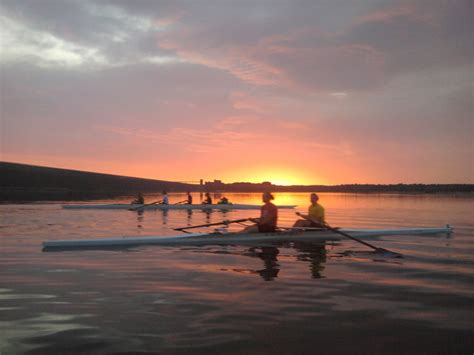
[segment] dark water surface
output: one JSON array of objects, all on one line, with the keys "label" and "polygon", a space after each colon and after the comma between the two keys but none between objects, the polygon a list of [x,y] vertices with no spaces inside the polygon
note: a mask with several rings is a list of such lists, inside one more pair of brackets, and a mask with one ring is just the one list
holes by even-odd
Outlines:
[{"label": "dark water surface", "polygon": [[[132,235],[174,235],[173,227],[258,215],[258,211],[205,212],[201,211],[147,211],[143,213],[112,210],[64,210],[56,204],[0,205],[0,354],[106,354],[145,353],[178,354],[198,353],[209,354],[472,354],[474,350],[474,197],[407,195],[320,194],[329,220],[334,226],[378,228],[405,227],[437,227],[450,223],[455,229],[454,235],[414,236],[388,236],[372,240],[375,245],[404,254],[404,259],[388,259],[375,255],[365,247],[352,241],[321,244],[305,243],[261,246],[257,248],[238,246],[174,247],[147,246],[126,250],[41,252],[41,242],[48,239],[70,239]],[[296,203],[301,211],[306,210],[308,194],[277,194],[276,204]],[[259,194],[227,194],[233,202],[259,203]],[[280,225],[290,226],[295,218],[293,210],[280,210]],[[183,200],[183,195],[171,195],[171,201]]]}]

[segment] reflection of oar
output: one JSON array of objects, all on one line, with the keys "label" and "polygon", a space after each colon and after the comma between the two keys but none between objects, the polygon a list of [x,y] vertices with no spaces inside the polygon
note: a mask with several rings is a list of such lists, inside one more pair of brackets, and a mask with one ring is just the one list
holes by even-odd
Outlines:
[{"label": "reflection of oar", "polygon": [[243,219],[229,220],[225,220],[221,222],[210,223],[206,224],[190,226],[177,228],[174,228],[174,230],[179,231],[183,231],[183,232],[188,229],[191,229],[205,227],[221,225],[227,225],[233,223],[240,223],[251,220],[253,219],[249,218],[245,218]]},{"label": "reflection of oar", "polygon": [[402,255],[398,253],[394,252],[388,250],[383,248],[379,248],[373,245],[352,236],[336,228],[331,227],[331,226],[326,223],[322,224],[318,221],[309,216],[301,214],[302,213],[297,212],[296,214],[301,217],[317,225],[319,225],[326,229],[333,231],[333,232],[341,235],[355,241],[360,243],[373,249],[377,252],[387,254],[387,256],[400,258]]},{"label": "reflection of oar", "polygon": [[149,204],[145,204],[141,206],[134,208],[128,209],[131,211],[136,211],[142,209],[146,207],[160,203],[164,202],[162,201],[164,200],[160,200]]}]

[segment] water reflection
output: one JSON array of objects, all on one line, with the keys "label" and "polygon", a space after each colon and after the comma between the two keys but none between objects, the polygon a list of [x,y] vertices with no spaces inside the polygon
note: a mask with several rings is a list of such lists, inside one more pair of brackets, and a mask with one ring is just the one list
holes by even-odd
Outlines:
[{"label": "water reflection", "polygon": [[299,253],[297,256],[297,260],[302,261],[306,261],[310,263],[310,270],[312,278],[316,279],[323,278],[322,273],[324,269],[324,264],[327,259],[326,244],[302,243],[296,242],[292,244]]},{"label": "water reflection", "polygon": [[[391,236],[378,241],[381,247],[403,251],[408,257],[397,263],[375,262],[371,252],[348,240],[336,244],[292,243],[260,246],[253,248],[239,246],[173,247],[139,247],[134,250],[41,253],[41,242],[47,239],[105,238],[126,235],[175,235],[171,228],[256,216],[258,211],[205,212],[201,211],[169,211],[169,215],[149,210],[135,214],[128,211],[66,211],[56,205],[0,206],[2,224],[0,238],[0,353],[23,353],[37,349],[36,353],[131,353],[152,351],[170,354],[197,353],[259,353],[263,349],[275,349],[280,353],[312,353],[316,342],[321,353],[350,353],[354,349],[370,349],[374,354],[396,348],[399,353],[434,353],[442,348],[447,353],[467,353],[472,348],[473,260],[473,199],[455,199],[448,197],[431,197],[322,194],[329,220],[339,226],[374,228],[412,226],[437,226],[450,221],[457,230],[446,248],[446,239],[435,236]],[[307,194],[277,194],[277,203],[298,204],[306,210]],[[260,194],[226,194],[234,203],[260,203]],[[295,221],[294,210],[281,210],[280,217],[282,226],[291,225]],[[171,195],[178,201],[183,197]]]},{"label": "water reflection", "polygon": [[144,215],[144,210],[137,210],[137,226],[138,228],[142,228],[143,227]]},{"label": "water reflection", "polygon": [[192,221],[193,211],[192,209],[188,209],[187,211],[186,209],[187,220],[186,218],[187,222],[187,226],[191,226],[192,225]]},{"label": "water reflection", "polygon": [[170,212],[166,209],[164,209],[161,211],[162,215],[162,223],[165,227],[168,223],[168,214]]},{"label": "water reflection", "polygon": [[261,276],[263,280],[268,281],[272,281],[277,277],[280,270],[279,267],[281,266],[278,264],[277,255],[279,254],[279,250],[277,247],[267,246],[256,248],[250,248],[248,252],[254,253],[254,257],[260,258],[263,262],[265,268],[258,270],[254,271]]},{"label": "water reflection", "polygon": [[213,212],[213,210],[209,209],[204,209],[203,211],[205,215],[206,218],[205,219],[206,222],[204,223],[211,223],[211,216]]},{"label": "water reflection", "polygon": [[323,273],[325,269],[324,263],[326,262],[327,258],[326,245],[323,243],[314,243],[302,242],[296,243],[293,242],[289,243],[277,243],[273,246],[257,246],[249,248],[248,250],[241,253],[241,255],[253,258],[257,258],[263,260],[263,269],[256,269],[234,268],[231,270],[238,273],[256,274],[266,281],[274,281],[278,276],[282,268],[279,262],[278,257],[281,248],[293,249],[298,252],[295,257],[297,261],[309,262],[309,268],[310,274],[313,279],[317,279],[324,278]]}]

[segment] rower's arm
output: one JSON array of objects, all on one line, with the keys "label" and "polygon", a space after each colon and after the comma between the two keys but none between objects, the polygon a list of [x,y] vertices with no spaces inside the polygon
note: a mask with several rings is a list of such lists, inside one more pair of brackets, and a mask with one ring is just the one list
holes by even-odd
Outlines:
[{"label": "rower's arm", "polygon": [[260,217],[258,223],[261,224],[266,224],[272,221],[272,217],[273,216],[269,215],[268,216],[261,218]]},{"label": "rower's arm", "polygon": [[311,222],[315,224],[316,224],[321,227],[325,227],[327,223],[318,221],[311,217],[311,216],[300,213],[297,213],[298,216],[302,217],[302,218]]},{"label": "rower's arm", "polygon": [[305,214],[299,213],[301,212],[296,212],[296,214],[306,220],[318,225],[318,226],[324,228],[328,228],[325,226],[327,226],[326,222],[321,222],[316,220],[310,216]]}]

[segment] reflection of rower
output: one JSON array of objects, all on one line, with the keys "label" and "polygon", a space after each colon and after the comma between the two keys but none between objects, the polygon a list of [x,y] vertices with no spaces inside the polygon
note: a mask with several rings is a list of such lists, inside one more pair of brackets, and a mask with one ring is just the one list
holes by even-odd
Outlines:
[{"label": "reflection of rower", "polygon": [[313,279],[323,278],[322,273],[324,269],[324,264],[326,261],[326,249],[325,244],[319,244],[299,242],[294,242],[293,245],[296,250],[300,252],[297,256],[297,259],[301,261],[309,261],[311,274]]},{"label": "reflection of rower", "polygon": [[261,208],[261,214],[260,218],[255,218],[249,219],[256,224],[243,229],[240,233],[272,233],[276,231],[278,215],[278,208],[270,201],[274,199],[274,197],[271,193],[265,192],[262,196],[262,200],[265,204]]},{"label": "reflection of rower", "polygon": [[130,203],[132,204],[144,204],[144,197],[141,191],[137,194],[137,198]]},{"label": "reflection of rower", "polygon": [[263,260],[264,264],[264,269],[259,270],[255,271],[266,281],[271,281],[276,278],[280,270],[279,267],[277,256],[279,253],[279,249],[275,247],[271,246],[260,247],[261,252],[257,253],[258,257]]},{"label": "reflection of rower", "polygon": [[211,219],[211,215],[213,212],[213,210],[211,209],[205,209],[201,212],[204,212],[206,216],[206,222],[209,223],[210,223]]},{"label": "reflection of rower", "polygon": [[312,221],[305,219],[297,220],[294,225],[294,227],[320,227],[325,224],[325,211],[323,206],[318,203],[319,198],[316,193],[311,193],[310,198],[311,204],[308,210],[308,216]]},{"label": "reflection of rower", "polygon": [[167,225],[168,221],[168,211],[169,213],[168,209],[163,209],[162,212],[162,223],[163,225]]},{"label": "reflection of rower", "polygon": [[212,199],[209,192],[206,192],[205,197],[205,198],[202,203],[205,204],[212,204]]}]

